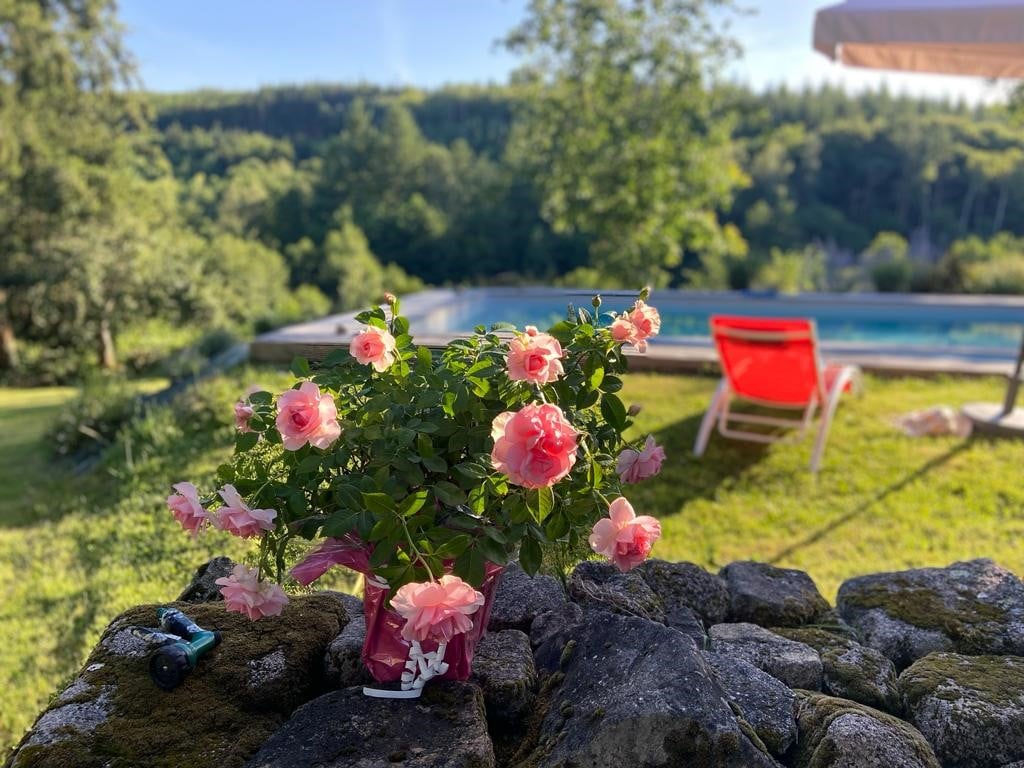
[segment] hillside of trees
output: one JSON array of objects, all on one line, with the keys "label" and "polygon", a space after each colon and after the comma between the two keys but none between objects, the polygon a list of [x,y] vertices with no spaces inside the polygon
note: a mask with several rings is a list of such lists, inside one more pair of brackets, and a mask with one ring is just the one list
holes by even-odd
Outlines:
[{"label": "hillside of trees", "polygon": [[1024,127],[1006,107],[976,108],[874,92],[854,96],[835,89],[753,92],[716,79],[730,45],[710,27],[690,23],[706,4],[693,0],[640,4],[644,13],[624,13],[617,0],[578,0],[556,5],[540,0],[505,42],[523,61],[509,85],[418,90],[355,85],[307,85],[238,93],[147,94],[138,89],[128,53],[121,48],[112,0],[70,0],[44,5],[18,0],[0,14],[0,326],[0,374],[47,381],[75,378],[91,365],[144,367],[170,359],[183,370],[236,336],[377,300],[385,289],[405,293],[429,284],[551,283],[598,288],[652,285],[711,289],[852,290],[1024,293]]}]

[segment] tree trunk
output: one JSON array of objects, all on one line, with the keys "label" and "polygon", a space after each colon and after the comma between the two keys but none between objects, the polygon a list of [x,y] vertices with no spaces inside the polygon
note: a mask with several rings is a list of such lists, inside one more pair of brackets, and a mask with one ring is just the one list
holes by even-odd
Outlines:
[{"label": "tree trunk", "polygon": [[980,183],[973,179],[970,184],[961,209],[961,213],[959,223],[959,230],[961,234],[965,234],[968,226],[972,209],[980,188]]},{"label": "tree trunk", "polygon": [[100,320],[99,333],[99,351],[100,363],[103,368],[109,370],[117,369],[117,359],[113,336],[108,318],[105,316]]},{"label": "tree trunk", "polygon": [[0,371],[12,371],[17,370],[20,366],[20,359],[18,350],[17,341],[13,328],[5,317],[0,317]]},{"label": "tree trunk", "polygon": [[1002,228],[1008,203],[1009,189],[1009,179],[1004,181],[1001,187],[993,224],[993,234],[998,233]]}]

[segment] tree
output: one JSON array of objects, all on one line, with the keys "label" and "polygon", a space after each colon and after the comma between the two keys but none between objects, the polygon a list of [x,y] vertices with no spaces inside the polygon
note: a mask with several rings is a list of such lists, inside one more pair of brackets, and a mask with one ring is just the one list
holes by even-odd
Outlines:
[{"label": "tree", "polygon": [[[130,185],[137,145],[146,142],[145,122],[133,93],[133,68],[122,46],[112,0],[0,0],[0,217],[0,368],[17,365],[16,334],[86,333],[95,341],[101,364],[116,364],[111,326],[115,312],[130,303],[121,287],[132,283],[133,264],[119,262],[114,283],[109,283],[111,259],[132,257],[142,251],[142,228],[127,220],[133,206],[124,207],[126,185]],[[63,300],[40,307],[34,299],[43,294]],[[67,309],[70,314],[57,315],[55,308]]]},{"label": "tree", "polygon": [[524,104],[514,130],[512,151],[530,166],[543,198],[542,212],[557,232],[581,232],[591,239],[592,264],[630,284],[645,281],[664,286],[686,247],[701,249],[723,236],[715,210],[726,204],[744,177],[733,158],[729,123],[708,84],[736,46],[715,28],[710,10],[729,6],[725,0],[531,0],[527,19],[506,37],[506,47],[527,59],[514,78]]}]

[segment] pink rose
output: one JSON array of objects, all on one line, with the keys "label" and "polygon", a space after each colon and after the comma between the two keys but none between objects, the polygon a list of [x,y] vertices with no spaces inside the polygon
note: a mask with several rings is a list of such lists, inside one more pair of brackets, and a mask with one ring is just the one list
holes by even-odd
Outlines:
[{"label": "pink rose", "polygon": [[645,352],[647,348],[647,339],[657,335],[660,331],[661,322],[659,313],[655,308],[647,305],[641,300],[637,300],[631,310],[625,312],[614,320],[611,327],[611,333],[614,340],[619,343],[631,343],[639,352]]},{"label": "pink rose", "polygon": [[209,523],[209,514],[202,506],[199,500],[197,490],[193,484],[186,482],[181,482],[172,486],[175,493],[167,497],[167,505],[174,517],[184,530],[195,536]]},{"label": "pink rose", "polygon": [[636,330],[632,322],[629,320],[628,315],[622,315],[614,320],[611,326],[611,331],[613,339],[619,343],[632,343],[636,341]]},{"label": "pink rose", "polygon": [[254,416],[254,409],[246,400],[239,400],[234,406],[235,425],[237,430],[244,433],[251,432],[249,425],[249,420]]},{"label": "pink rose", "polygon": [[517,412],[505,412],[497,416],[492,423],[492,435],[494,446],[491,455],[493,465],[497,471],[505,473],[513,484],[529,488],[549,487],[565,477],[575,464],[577,449],[577,432],[565,418],[560,408],[552,404],[528,404]]},{"label": "pink rose", "polygon": [[617,458],[616,469],[622,483],[635,483],[656,475],[660,472],[661,466],[666,457],[664,449],[656,444],[653,437],[649,435],[642,449],[638,451],[631,448],[624,449]]},{"label": "pink rose", "polygon": [[393,336],[386,330],[373,326],[368,326],[363,332],[355,336],[350,344],[350,353],[361,364],[370,364],[377,372],[383,372],[394,363],[396,356],[396,342]]},{"label": "pink rose", "polygon": [[514,380],[525,381],[540,385],[546,385],[556,380],[565,373],[561,361],[563,353],[560,343],[552,336],[546,333],[540,333],[535,326],[527,326],[525,335],[519,335],[511,341],[509,351],[506,357],[509,377]]},{"label": "pink rose", "polygon": [[272,616],[280,614],[284,605],[290,601],[280,586],[274,583],[259,580],[257,570],[236,564],[230,576],[218,578],[215,583],[221,586],[221,592],[228,611],[243,613],[251,620],[256,620],[264,616]]},{"label": "pink rose", "polygon": [[253,509],[247,505],[233,485],[227,484],[218,492],[225,504],[213,515],[213,523],[218,529],[227,531],[240,538],[249,538],[259,535],[264,531],[274,530],[274,521],[277,516],[277,511],[270,509]]},{"label": "pink rose", "polygon": [[660,315],[657,309],[646,304],[641,300],[637,300],[633,308],[629,313],[629,317],[635,328],[637,339],[642,341],[655,336],[660,332],[661,322]]},{"label": "pink rose", "polygon": [[443,575],[438,582],[404,584],[391,599],[391,605],[406,621],[402,629],[404,639],[422,641],[427,639],[447,643],[455,636],[469,631],[474,625],[470,618],[484,603],[484,596],[457,576]]},{"label": "pink rose", "polygon": [[609,509],[609,517],[600,519],[594,526],[589,541],[591,548],[597,553],[609,558],[621,572],[630,571],[645,560],[650,552],[654,543],[661,536],[661,527],[659,521],[649,516],[637,517],[630,503],[622,496],[611,502]]},{"label": "pink rose", "polygon": [[318,386],[312,382],[303,382],[298,390],[289,390],[278,397],[276,426],[282,437],[284,447],[288,450],[297,450],[307,443],[321,449],[326,449],[337,440],[341,433],[341,427],[337,419],[337,410],[333,397],[327,393],[321,394]]}]

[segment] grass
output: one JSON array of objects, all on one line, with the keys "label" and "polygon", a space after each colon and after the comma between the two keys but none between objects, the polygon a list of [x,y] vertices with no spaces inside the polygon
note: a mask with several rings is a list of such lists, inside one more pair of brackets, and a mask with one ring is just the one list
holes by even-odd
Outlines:
[{"label": "grass", "polygon": [[635,429],[636,436],[652,432],[669,454],[659,479],[628,490],[638,514],[653,513],[662,520],[663,536],[653,554],[671,560],[689,560],[714,569],[736,559],[755,559],[808,571],[831,601],[843,579],[867,572],[946,564],[959,559],[989,557],[1018,573],[1024,573],[1024,550],[1019,546],[1024,529],[1024,486],[1020,481],[1020,467],[1024,465],[1024,441],[963,440],[955,437],[908,438],[891,424],[894,417],[912,410],[943,404],[956,406],[972,400],[1001,401],[1005,384],[999,379],[868,379],[864,396],[845,399],[838,409],[819,476],[808,473],[812,440],[768,446],[732,441],[714,434],[704,458],[693,458],[691,451],[699,422],[716,382],[711,378],[632,375],[627,382],[624,399],[644,405]]},{"label": "grass", "polygon": [[[707,454],[700,460],[689,454],[699,421],[716,383],[712,378],[631,374],[623,397],[642,406],[634,436],[652,432],[670,456],[658,478],[627,489],[638,512],[659,515],[665,531],[653,554],[671,560],[686,559],[714,569],[734,559],[759,559],[808,570],[831,600],[843,578],[865,572],[945,563],[985,555],[1018,572],[1024,571],[1024,552],[1017,545],[1024,530],[1024,492],[1018,479],[1024,462],[1024,442],[905,437],[890,424],[895,415],[936,404],[1001,399],[1002,383],[996,379],[868,380],[865,397],[843,402],[838,413],[822,470],[816,478],[807,471],[811,442],[764,447],[713,437]],[[163,507],[169,484],[185,478],[207,487],[231,443],[230,402],[254,377],[269,387],[284,385],[281,375],[244,371],[209,382],[173,409],[160,409],[133,427],[131,462],[118,455],[82,478],[52,460],[42,440],[51,419],[74,393],[69,389],[0,390],[0,672],[0,754],[17,740],[53,692],[77,669],[105,625],[118,612],[136,603],[173,599],[197,565],[214,554],[242,555],[246,545],[216,531],[195,542],[183,535]]]}]

